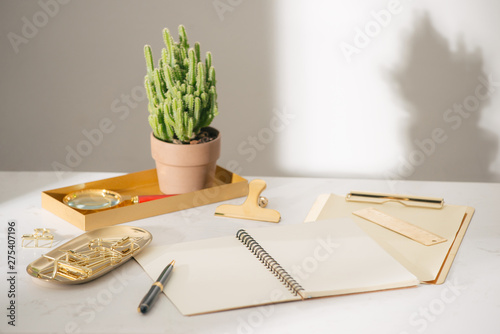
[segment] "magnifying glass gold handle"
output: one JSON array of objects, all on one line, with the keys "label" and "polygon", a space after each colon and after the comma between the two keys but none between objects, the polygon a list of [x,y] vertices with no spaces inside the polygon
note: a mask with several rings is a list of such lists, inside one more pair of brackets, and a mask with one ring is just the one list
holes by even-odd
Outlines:
[{"label": "magnifying glass gold handle", "polygon": [[165,198],[173,196],[176,196],[173,194],[169,194],[171,195],[145,195],[135,196],[131,197],[131,202],[135,204],[138,203],[142,203],[158,199]]},{"label": "magnifying glass gold handle", "polygon": [[123,196],[114,191],[103,189],[83,189],[66,195],[63,199],[63,203],[76,209],[83,210],[88,210],[92,211],[97,210],[104,210],[116,207],[120,207],[126,205],[141,203],[172,196],[175,195],[136,195],[132,196],[128,195]]}]

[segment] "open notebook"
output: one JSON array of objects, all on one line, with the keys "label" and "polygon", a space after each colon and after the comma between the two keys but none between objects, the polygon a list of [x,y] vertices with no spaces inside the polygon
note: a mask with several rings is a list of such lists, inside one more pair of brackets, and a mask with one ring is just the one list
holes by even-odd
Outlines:
[{"label": "open notebook", "polygon": [[135,258],[152,279],[156,279],[164,267],[172,260],[176,260],[176,266],[165,288],[164,292],[183,315],[192,315],[260,305],[312,298],[415,286],[419,284],[418,279],[387,253],[350,219],[339,219],[333,224],[331,220],[312,223],[239,230],[232,236],[202,240],[165,246],[147,248]]}]

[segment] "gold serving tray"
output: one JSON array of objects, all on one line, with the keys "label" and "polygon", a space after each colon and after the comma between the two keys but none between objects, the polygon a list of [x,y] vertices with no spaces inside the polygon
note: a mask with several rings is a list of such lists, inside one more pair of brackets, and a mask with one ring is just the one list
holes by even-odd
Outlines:
[{"label": "gold serving tray", "polygon": [[151,242],[152,236],[149,232],[141,228],[129,226],[112,226],[98,229],[85,233],[54,249],[28,265],[26,269],[29,275],[43,281],[59,284],[78,284],[91,281],[107,273],[126,262],[141,251]]},{"label": "gold serving tray", "polygon": [[133,204],[126,200],[114,207],[102,210],[81,210],[73,208],[63,203],[64,198],[67,194],[84,189],[103,189],[116,192],[124,196],[158,195],[162,194],[159,188],[156,169],[147,170],[116,177],[50,190],[42,192],[42,207],[83,230],[88,231],[106,226],[114,225],[164,214],[245,196],[248,194],[248,180],[221,167],[217,166],[212,186],[198,191],[155,200],[142,203]]}]

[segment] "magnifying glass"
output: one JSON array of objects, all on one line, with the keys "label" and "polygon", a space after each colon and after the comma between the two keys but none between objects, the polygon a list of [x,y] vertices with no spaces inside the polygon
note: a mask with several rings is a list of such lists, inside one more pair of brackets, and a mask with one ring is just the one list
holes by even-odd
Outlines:
[{"label": "magnifying glass", "polygon": [[123,196],[116,192],[104,189],[85,189],[67,194],[63,199],[63,203],[73,208],[84,210],[100,210],[114,207],[126,200],[130,200],[132,204],[141,203],[162,198],[170,197],[176,195],[152,195],[130,196]]}]

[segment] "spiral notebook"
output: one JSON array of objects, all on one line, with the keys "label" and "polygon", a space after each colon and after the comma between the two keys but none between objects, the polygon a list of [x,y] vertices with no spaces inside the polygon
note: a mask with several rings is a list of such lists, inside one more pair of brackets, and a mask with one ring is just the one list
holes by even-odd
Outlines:
[{"label": "spiral notebook", "polygon": [[175,259],[177,265],[163,291],[183,315],[193,315],[267,304],[302,300],[312,298],[416,286],[420,283],[417,278],[387,253],[353,222],[349,219],[340,219],[334,224],[330,221],[239,230],[232,236],[208,239],[165,246],[147,248],[135,258],[152,279],[156,279],[166,264]]}]

